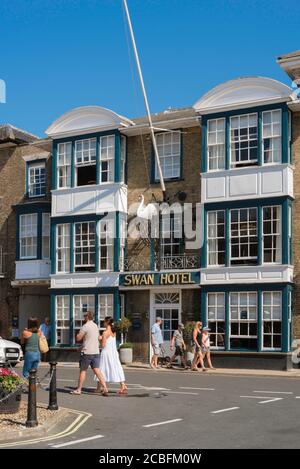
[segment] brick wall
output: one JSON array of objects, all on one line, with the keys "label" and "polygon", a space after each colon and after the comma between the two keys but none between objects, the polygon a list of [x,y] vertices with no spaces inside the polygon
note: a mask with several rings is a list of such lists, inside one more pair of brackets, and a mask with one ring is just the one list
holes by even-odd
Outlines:
[{"label": "brick wall", "polygon": [[[162,201],[162,195],[159,183],[151,184],[151,165],[152,145],[149,135],[128,137],[128,207],[132,209],[129,215],[129,222],[136,214],[136,209],[138,205],[139,195],[144,195],[146,206],[149,202]],[[177,195],[179,191],[183,191],[187,193],[186,203],[193,203],[200,202],[201,195],[200,178],[201,146],[201,131],[200,126],[184,129],[182,131],[183,176],[182,180],[166,182],[166,190],[168,198],[170,204],[180,202]],[[128,238],[127,243],[127,257],[138,256],[142,265],[149,265],[149,253],[150,255],[149,243],[145,240],[135,240]],[[143,268],[139,270],[147,270]]]}]

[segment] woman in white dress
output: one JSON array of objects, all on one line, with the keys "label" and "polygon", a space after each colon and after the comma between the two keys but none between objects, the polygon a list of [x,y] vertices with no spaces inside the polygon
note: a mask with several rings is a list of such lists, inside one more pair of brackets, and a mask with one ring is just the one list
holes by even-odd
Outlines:
[{"label": "woman in white dress", "polygon": [[[120,383],[120,389],[118,392],[119,395],[127,394],[127,387],[125,383],[125,378],[123,369],[121,365],[117,348],[116,341],[116,333],[113,318],[109,316],[104,319],[104,324],[106,328],[102,336],[102,342],[101,340],[102,349],[100,357],[100,364],[99,369],[100,369],[106,383],[110,382],[113,383]],[[96,392],[99,392],[106,396],[109,394],[106,390],[102,391],[100,381],[98,384]]]}]

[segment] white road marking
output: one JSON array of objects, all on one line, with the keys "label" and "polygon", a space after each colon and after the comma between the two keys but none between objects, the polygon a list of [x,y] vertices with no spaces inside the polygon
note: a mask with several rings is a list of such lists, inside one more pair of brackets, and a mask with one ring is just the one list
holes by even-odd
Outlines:
[{"label": "white road marking", "polygon": [[179,389],[194,390],[212,391],[216,390],[214,389],[216,388],[207,388],[191,387],[179,387]]},{"label": "white road marking", "polygon": [[58,382],[69,382],[76,383],[76,379],[70,380],[72,379],[57,379]]},{"label": "white road marking", "polygon": [[199,395],[199,393],[189,392],[174,391],[168,390],[163,390],[167,393],[170,394],[174,394],[189,395]]},{"label": "white road marking", "polygon": [[293,392],[289,392],[275,391],[252,391],[255,393],[260,393],[275,394],[285,394],[289,395],[293,394]]},{"label": "white road marking", "polygon": [[67,446],[69,446],[77,444],[88,441],[99,439],[104,437],[104,435],[96,435],[94,436],[85,438],[77,440],[70,441],[68,442],[55,445],[51,445],[53,449],[54,448],[59,448]]},{"label": "white road marking", "polygon": [[300,399],[300,396],[295,396],[296,399]]},{"label": "white road marking", "polygon": [[264,404],[273,402],[278,401],[284,399],[282,398],[272,398],[274,399],[265,400],[258,403],[260,404]]},{"label": "white road marking", "polygon": [[145,425],[142,426],[145,428],[149,428],[151,427],[164,425],[166,424],[178,422],[184,420],[180,418],[178,419],[176,419],[164,421],[156,423]]},{"label": "white road marking", "polygon": [[272,399],[271,397],[267,396],[240,396],[240,398],[244,398],[255,399],[265,399],[269,398]]},{"label": "white road marking", "polygon": [[232,410],[236,410],[240,408],[241,407],[230,407],[232,408],[228,408],[215,411],[210,412],[210,413],[215,414],[221,413],[223,412],[227,412]]}]

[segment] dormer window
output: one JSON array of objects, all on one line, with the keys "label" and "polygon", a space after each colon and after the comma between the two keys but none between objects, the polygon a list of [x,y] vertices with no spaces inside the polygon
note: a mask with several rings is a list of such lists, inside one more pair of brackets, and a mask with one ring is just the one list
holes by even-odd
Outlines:
[{"label": "dormer window", "polygon": [[28,169],[28,197],[41,197],[45,195],[46,191],[46,177],[45,162],[33,163],[29,164]]},{"label": "dormer window", "polygon": [[240,167],[254,165],[258,163],[258,132],[257,113],[249,114],[230,117],[230,138],[231,160],[231,167]]},{"label": "dormer window", "polygon": [[75,158],[76,170],[77,186],[82,186],[96,184],[96,137],[91,139],[87,139],[81,140],[75,142]]}]

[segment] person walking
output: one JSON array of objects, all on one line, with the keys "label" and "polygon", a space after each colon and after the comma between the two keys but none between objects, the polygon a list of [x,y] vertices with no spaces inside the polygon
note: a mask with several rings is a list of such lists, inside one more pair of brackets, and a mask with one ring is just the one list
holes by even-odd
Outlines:
[{"label": "person walking", "polygon": [[51,328],[50,321],[49,317],[45,317],[44,321],[40,326],[40,328],[39,328],[41,332],[47,340],[47,342],[50,342],[51,334]]},{"label": "person walking", "polygon": [[161,327],[162,321],[161,317],[157,317],[156,320],[151,329],[151,343],[153,351],[153,353],[150,364],[150,367],[154,369],[159,369],[158,363],[158,359],[161,351],[161,347],[163,343],[163,339]]},{"label": "person walking", "polygon": [[193,332],[193,340],[195,348],[194,357],[193,364],[192,362],[191,369],[193,371],[198,371],[198,367],[199,361],[203,371],[205,371],[202,352],[201,350],[202,342],[202,333],[201,335],[202,322],[198,321],[195,325]]},{"label": "person walking", "polygon": [[[50,343],[51,337],[51,328],[50,321],[49,317],[45,317],[44,322],[41,324],[39,329],[44,337],[46,338],[48,344]],[[41,361],[45,362],[48,361],[49,361],[49,352],[45,353],[41,353]]]},{"label": "person walking", "polygon": [[[102,344],[102,350],[100,356],[100,364],[99,369],[103,376],[106,383],[120,383],[120,389],[118,392],[119,395],[123,395],[127,394],[127,387],[125,381],[125,377],[124,373],[119,357],[116,341],[116,331],[115,327],[114,320],[111,316],[106,316],[104,322],[105,328],[106,328],[102,335],[101,346]],[[100,381],[95,392],[103,392]]]},{"label": "person walking", "polygon": [[201,350],[203,359],[203,363],[205,358],[207,359],[208,367],[209,368],[213,370],[215,370],[215,369],[212,364],[211,360],[210,347],[210,339],[209,334],[210,330],[208,327],[204,327],[202,330],[201,345]]},{"label": "person walking", "polygon": [[30,369],[38,369],[38,367],[41,357],[40,355],[39,340],[42,335],[41,331],[39,329],[38,319],[35,317],[30,317],[28,320],[28,326],[24,330],[21,337],[21,343],[24,347],[25,352],[24,356],[23,373],[24,378],[28,378]]},{"label": "person walking", "polygon": [[89,311],[84,314],[84,323],[76,337],[77,342],[82,342],[81,352],[79,364],[80,370],[78,384],[77,388],[70,393],[76,395],[81,395],[83,385],[86,378],[86,372],[89,367],[89,365],[101,384],[103,389],[103,395],[108,395],[106,384],[103,376],[99,369],[100,356],[99,349],[99,339],[100,339],[98,327],[93,320],[93,313]]},{"label": "person walking", "polygon": [[[171,358],[169,365],[168,363],[168,368],[171,368],[173,363],[177,358],[178,357],[180,357],[181,361],[181,366],[185,368],[186,369],[187,368],[186,363],[185,350],[186,352],[186,345],[184,341],[183,335],[184,325],[180,322],[177,329],[174,333],[172,338],[170,347],[171,351],[174,350],[174,354]],[[175,346],[175,351],[174,349]]]}]

